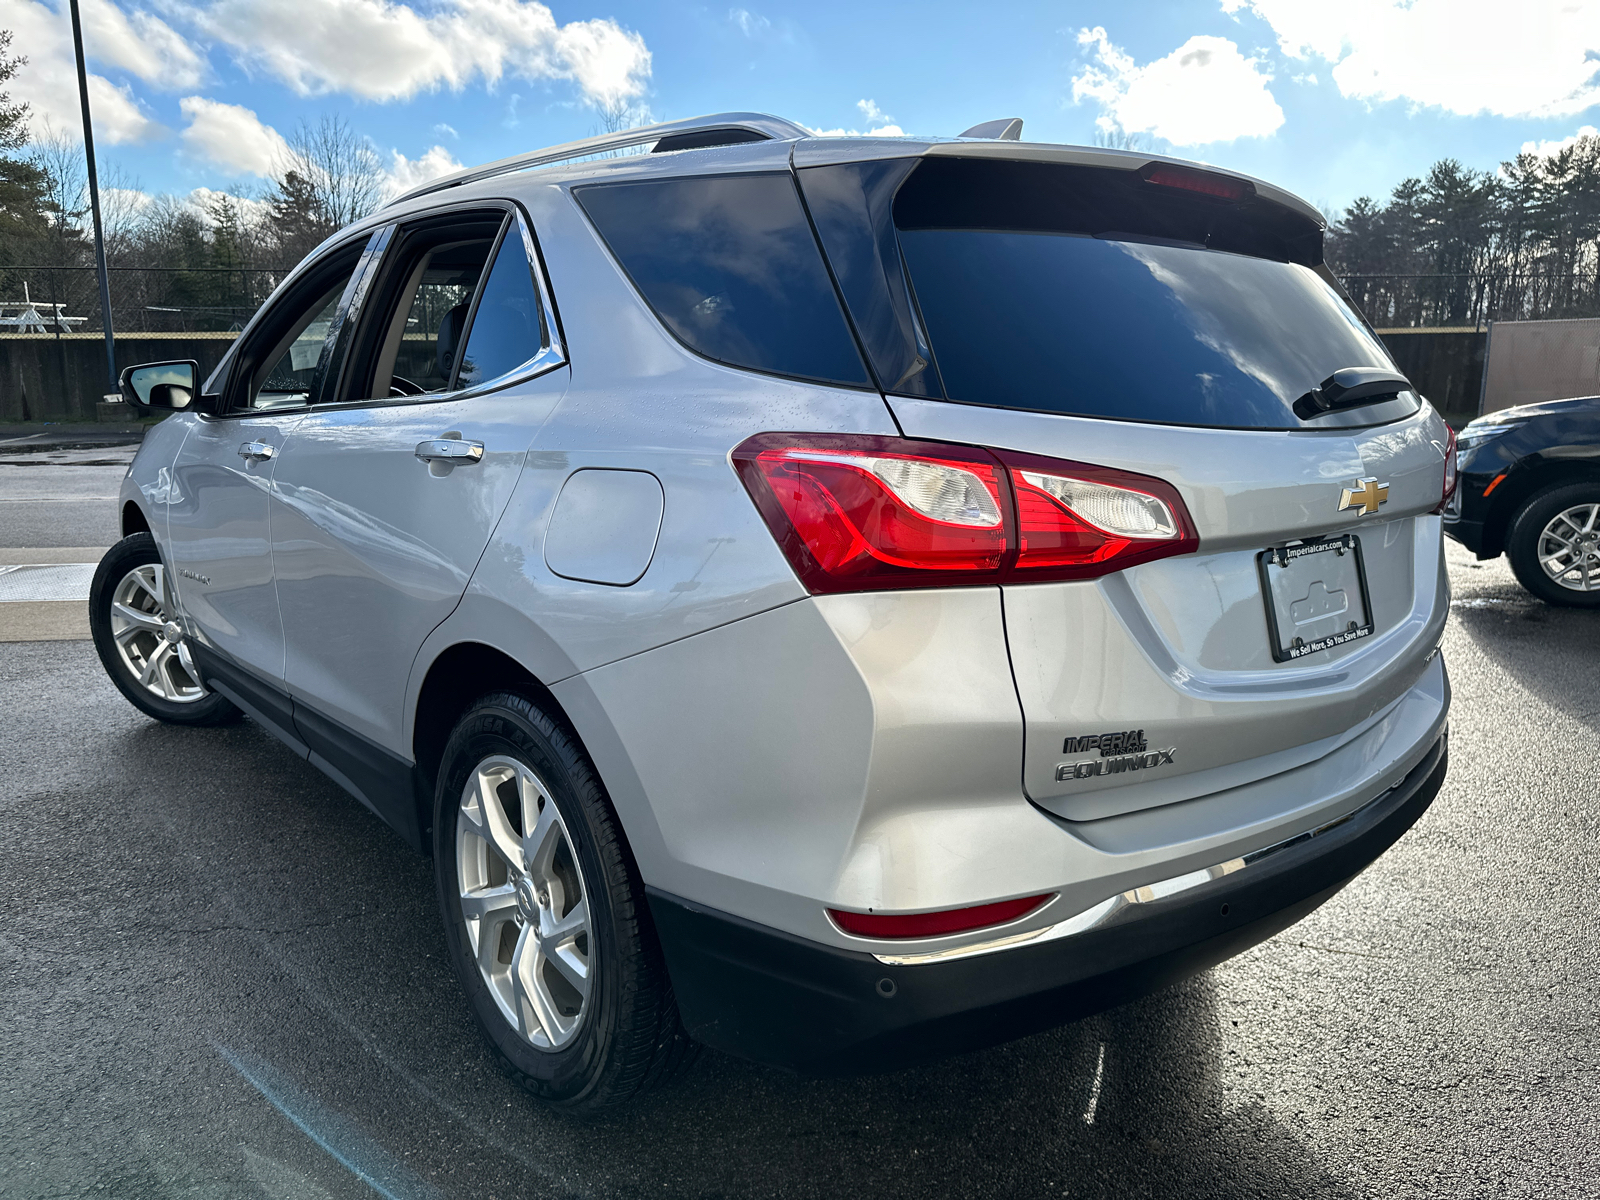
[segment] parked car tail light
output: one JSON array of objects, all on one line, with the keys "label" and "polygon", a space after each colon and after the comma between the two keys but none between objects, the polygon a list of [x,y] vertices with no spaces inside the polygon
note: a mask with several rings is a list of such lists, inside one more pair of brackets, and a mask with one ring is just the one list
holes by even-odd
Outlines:
[{"label": "parked car tail light", "polygon": [[761,434],[738,446],[732,455],[736,469],[803,583],[813,593],[1094,577],[1154,558],[1193,551],[1199,543],[1177,490],[1159,480],[1106,468],[984,448],[855,435]]},{"label": "parked car tail light", "polygon": [[1442,496],[1439,505],[1433,512],[1443,513],[1457,487],[1459,479],[1458,456],[1458,441],[1456,431],[1447,425],[1447,443],[1445,449],[1445,458]]},{"label": "parked car tail light", "polygon": [[913,914],[864,913],[828,909],[828,915],[842,931],[860,936],[879,938],[920,938],[967,931],[1005,923],[1030,913],[1054,897],[1054,892],[965,908]]}]

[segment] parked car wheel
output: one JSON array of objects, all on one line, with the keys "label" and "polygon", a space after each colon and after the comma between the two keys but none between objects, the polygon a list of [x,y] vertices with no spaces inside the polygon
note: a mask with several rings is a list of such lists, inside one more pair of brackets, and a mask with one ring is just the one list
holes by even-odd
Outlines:
[{"label": "parked car wheel", "polygon": [[1514,572],[1524,588],[1552,605],[1600,608],[1600,484],[1581,483],[1552,488],[1531,497],[1513,518],[1507,538],[1507,553]]},{"label": "parked car wheel", "polygon": [[113,682],[130,702],[148,715],[167,723],[204,726],[221,724],[238,719],[241,712],[229,700],[205,687],[193,662],[158,549],[150,533],[138,533],[123,539],[102,558],[91,585],[90,630],[101,661]]},{"label": "parked car wheel", "polygon": [[621,1104],[687,1066],[695,1047],[683,1035],[643,889],[604,789],[584,754],[565,731],[537,706],[521,696],[503,693],[483,697],[459,722],[446,745],[436,797],[434,844],[440,902],[450,954],[475,1016],[506,1069],[527,1089],[546,1101],[589,1113]]}]

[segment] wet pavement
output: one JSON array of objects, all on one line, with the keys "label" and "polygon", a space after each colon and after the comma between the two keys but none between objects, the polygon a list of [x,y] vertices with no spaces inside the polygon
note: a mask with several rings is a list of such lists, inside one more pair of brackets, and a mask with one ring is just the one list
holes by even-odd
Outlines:
[{"label": "wet pavement", "polygon": [[540,1109],[499,1073],[470,1022],[445,957],[429,867],[344,793],[249,722],[219,730],[170,729],[147,720],[119,698],[84,640],[0,646],[0,1197],[113,1196],[325,1197],[702,1196],[1558,1196],[1600,1194],[1600,919],[1598,913],[1600,614],[1549,608],[1520,591],[1501,562],[1478,565],[1451,546],[1456,603],[1444,650],[1455,690],[1450,778],[1432,809],[1383,859],[1304,923],[1186,984],[1073,1026],[922,1068],[862,1079],[809,1081],[707,1052],[680,1084],[623,1114],[588,1124]]}]

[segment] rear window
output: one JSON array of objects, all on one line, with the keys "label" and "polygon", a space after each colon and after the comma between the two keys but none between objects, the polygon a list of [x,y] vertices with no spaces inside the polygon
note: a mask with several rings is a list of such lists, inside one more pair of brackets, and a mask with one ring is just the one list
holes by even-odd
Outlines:
[{"label": "rear window", "polygon": [[665,325],[692,350],[709,358],[737,367],[849,386],[871,386],[789,174],[710,176],[589,186],[576,191],[577,198],[622,266]]},{"label": "rear window", "polygon": [[[1188,201],[1189,211],[1144,211],[1107,191],[1085,205],[1082,192],[1065,188],[1057,204],[1046,186],[1008,195],[1009,176],[990,172],[987,187],[927,188],[913,175],[894,204],[899,240],[947,398],[968,403],[1151,422],[1243,428],[1296,428],[1305,425],[1292,411],[1294,402],[1342,367],[1394,367],[1384,348],[1345,301],[1305,260],[1304,243],[1273,233],[1248,244],[1249,221],[1204,199]],[[1236,251],[1242,244],[1271,256]]]}]

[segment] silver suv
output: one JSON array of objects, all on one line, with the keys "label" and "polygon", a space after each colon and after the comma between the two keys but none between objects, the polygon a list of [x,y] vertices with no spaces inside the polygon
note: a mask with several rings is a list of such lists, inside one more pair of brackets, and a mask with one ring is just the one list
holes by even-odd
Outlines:
[{"label": "silver suv", "polygon": [[286,279],[202,387],[193,362],[130,368],[123,389],[135,405],[174,410],[146,439],[122,491],[123,532],[94,582],[92,625],[104,665],[131,703],[163,721],[209,725],[247,713],[434,859],[447,941],[469,1005],[504,1064],[540,1098],[588,1111],[625,1101],[682,1067],[697,1043],[808,1072],[852,1071],[975,1047],[1071,1020],[1215,964],[1293,923],[1338,891],[1418,819],[1444,780],[1449,689],[1438,647],[1449,607],[1438,513],[1453,484],[1453,442],[1323,265],[1320,214],[1276,187],[1208,167],[1116,151],[994,140],[820,139],[778,118],[732,113],[582,142],[469,170],[418,189],[330,240]]}]

